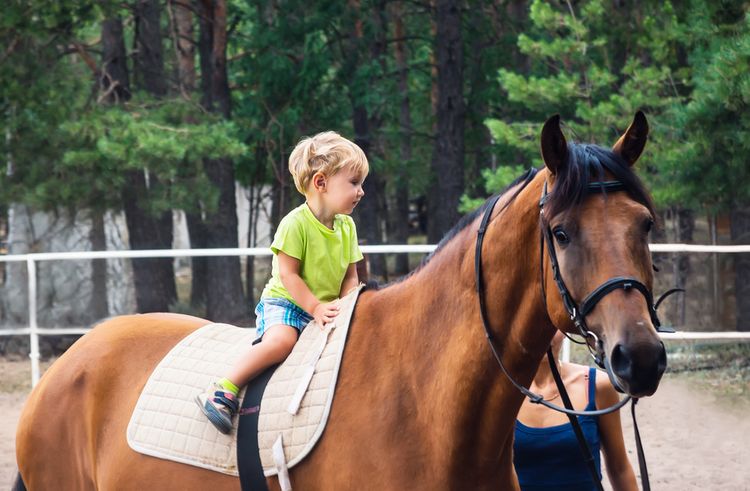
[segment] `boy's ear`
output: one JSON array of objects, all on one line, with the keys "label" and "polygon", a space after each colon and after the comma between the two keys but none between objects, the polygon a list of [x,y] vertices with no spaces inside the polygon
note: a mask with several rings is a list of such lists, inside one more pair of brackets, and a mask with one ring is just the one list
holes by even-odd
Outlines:
[{"label": "boy's ear", "polygon": [[316,190],[324,191],[326,186],[326,178],[324,174],[320,172],[316,172],[312,177],[312,181],[313,185]]}]

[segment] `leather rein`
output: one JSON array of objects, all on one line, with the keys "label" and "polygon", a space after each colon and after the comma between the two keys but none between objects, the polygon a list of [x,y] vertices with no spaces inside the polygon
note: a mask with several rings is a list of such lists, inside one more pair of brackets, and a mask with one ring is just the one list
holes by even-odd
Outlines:
[{"label": "leather rein", "polygon": [[[655,310],[665,297],[683,289],[673,289],[666,292],[654,304],[652,294],[649,288],[637,279],[632,277],[614,277],[606,281],[589,294],[579,306],[572,297],[563,279],[553,244],[553,232],[544,219],[544,205],[548,198],[547,185],[545,181],[539,205],[542,234],[540,241],[540,262],[542,298],[547,310],[544,275],[544,250],[546,244],[555,282],[567,312],[579,332],[585,338],[584,342],[573,341],[587,346],[597,365],[606,370],[613,385],[617,391],[624,392],[613,372],[602,342],[587,326],[585,318],[602,298],[613,291],[620,289],[627,290],[636,289],[645,297],[652,322],[658,332],[674,332],[673,329],[662,327]],[[593,458],[581,430],[576,416],[598,416],[608,414],[618,410],[632,399],[632,411],[643,490],[649,491],[650,487],[646,465],[635,415],[635,406],[637,399],[627,395],[617,403],[605,409],[589,411],[574,410],[556,366],[551,348],[546,352],[552,373],[565,407],[557,406],[544,399],[542,395],[534,393],[516,381],[507,371],[495,343],[495,338],[489,326],[486,309],[481,255],[484,236],[487,230],[493,210],[502,195],[496,195],[490,199],[483,216],[477,234],[475,261],[475,283],[479,302],[481,319],[490,348],[501,370],[512,384],[533,403],[542,405],[557,412],[565,413],[569,418],[577,437],[593,480],[598,489],[603,489]],[[588,183],[587,193],[605,193],[627,190],[620,181],[601,181]],[[517,193],[503,206],[502,213],[514,200]],[[594,348],[592,351],[589,339],[593,340]]]}]

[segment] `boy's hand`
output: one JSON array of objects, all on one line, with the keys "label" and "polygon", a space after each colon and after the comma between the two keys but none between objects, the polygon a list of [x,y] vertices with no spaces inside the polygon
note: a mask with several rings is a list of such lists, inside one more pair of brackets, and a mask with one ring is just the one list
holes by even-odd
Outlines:
[{"label": "boy's hand", "polygon": [[314,319],[319,325],[321,329],[331,322],[339,314],[339,305],[335,300],[334,302],[324,303],[319,303],[315,308],[312,314],[313,314]]}]

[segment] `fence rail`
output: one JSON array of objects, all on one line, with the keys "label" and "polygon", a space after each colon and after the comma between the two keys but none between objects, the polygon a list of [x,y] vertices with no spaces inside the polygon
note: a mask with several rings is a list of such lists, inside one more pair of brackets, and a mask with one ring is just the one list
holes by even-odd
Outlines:
[{"label": "fence rail", "polygon": [[[37,292],[36,263],[40,261],[140,258],[210,257],[229,256],[268,256],[272,254],[268,247],[259,248],[250,248],[185,249],[151,250],[93,251],[0,255],[0,262],[26,262],[28,275],[28,311],[29,327],[0,329],[0,336],[28,335],[30,339],[30,350],[32,387],[36,385],[40,377],[39,360],[39,336],[44,335],[84,334],[92,328],[84,327],[56,328],[38,327],[37,322]],[[750,245],[738,245],[724,246],[681,244],[650,244],[651,252],[729,253],[750,253]],[[701,340],[712,339],[735,340],[750,340],[750,333],[740,332],[684,332],[686,333],[662,334],[663,339],[682,340]],[[436,245],[370,245],[361,247],[363,253],[368,254],[403,253],[429,253],[435,251]]]}]

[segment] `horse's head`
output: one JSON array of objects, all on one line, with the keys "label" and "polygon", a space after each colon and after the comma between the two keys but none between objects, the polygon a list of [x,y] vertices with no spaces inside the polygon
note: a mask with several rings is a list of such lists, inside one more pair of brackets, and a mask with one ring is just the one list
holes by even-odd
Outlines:
[{"label": "horse's head", "polygon": [[[611,150],[594,145],[568,144],[561,131],[558,116],[549,119],[543,127],[541,139],[542,154],[549,173],[547,186],[550,192],[543,201],[542,226],[547,236],[545,248],[553,247],[545,260],[546,300],[551,318],[558,328],[570,332],[588,331],[588,343],[601,355],[615,386],[636,397],[651,395],[655,392],[666,366],[665,348],[656,331],[656,319],[651,294],[653,283],[652,265],[648,242],[649,232],[654,222],[654,211],[649,196],[631,169],[644,148],[648,133],[648,124],[643,113],[638,112],[629,128]],[[555,277],[553,262],[559,263],[559,278]],[[571,302],[563,301],[567,292]]]}]

